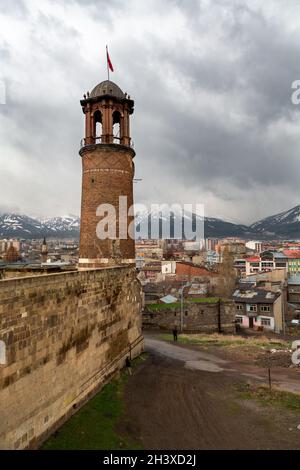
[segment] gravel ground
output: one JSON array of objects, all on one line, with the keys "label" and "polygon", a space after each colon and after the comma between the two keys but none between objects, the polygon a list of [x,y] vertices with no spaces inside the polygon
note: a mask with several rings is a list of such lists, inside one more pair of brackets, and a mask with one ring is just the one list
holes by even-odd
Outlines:
[{"label": "gravel ground", "polygon": [[[138,368],[127,384],[124,397],[126,402],[127,416],[133,426],[145,449],[300,449],[300,432],[297,428],[300,422],[300,415],[286,410],[260,405],[255,400],[240,400],[234,390],[234,383],[249,381],[241,371],[230,368],[231,364],[209,355],[205,356],[189,347],[173,345],[166,346],[165,342],[148,338],[146,342],[149,355],[147,360]],[[203,366],[203,362],[210,362],[216,366]]]}]

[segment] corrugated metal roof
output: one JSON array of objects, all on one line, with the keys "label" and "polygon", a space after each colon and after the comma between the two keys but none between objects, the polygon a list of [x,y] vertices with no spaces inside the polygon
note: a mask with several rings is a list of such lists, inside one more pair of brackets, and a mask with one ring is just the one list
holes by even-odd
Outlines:
[{"label": "corrugated metal roof", "polygon": [[269,303],[273,304],[276,299],[280,296],[280,293],[275,293],[270,291],[266,291],[262,289],[250,289],[244,290],[236,289],[236,290],[233,295],[233,300],[240,303]]},{"label": "corrugated metal roof", "polygon": [[159,299],[164,303],[169,304],[173,303],[177,301],[177,298],[171,295],[167,295]]}]

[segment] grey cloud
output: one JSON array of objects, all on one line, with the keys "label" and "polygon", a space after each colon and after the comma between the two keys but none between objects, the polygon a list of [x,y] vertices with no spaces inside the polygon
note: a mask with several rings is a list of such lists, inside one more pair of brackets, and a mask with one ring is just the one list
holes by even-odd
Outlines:
[{"label": "grey cloud", "polygon": [[0,7],[0,13],[2,14],[9,15],[13,15],[16,17],[26,17],[28,13],[24,0],[12,0],[14,1],[8,0],[1,0]]}]

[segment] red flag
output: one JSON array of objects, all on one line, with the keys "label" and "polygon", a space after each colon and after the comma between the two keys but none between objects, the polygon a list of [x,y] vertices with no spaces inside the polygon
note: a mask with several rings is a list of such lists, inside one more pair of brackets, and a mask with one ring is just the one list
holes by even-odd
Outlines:
[{"label": "red flag", "polygon": [[113,72],[114,70],[113,65],[112,65],[108,51],[108,48],[106,47],[107,58],[107,62],[109,69]]}]

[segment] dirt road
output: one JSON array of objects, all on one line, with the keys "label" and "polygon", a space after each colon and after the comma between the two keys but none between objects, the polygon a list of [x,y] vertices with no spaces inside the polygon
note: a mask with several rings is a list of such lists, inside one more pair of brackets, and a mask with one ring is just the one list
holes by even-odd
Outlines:
[{"label": "dirt road", "polygon": [[145,448],[151,449],[300,449],[300,431],[296,428],[300,423],[300,416],[285,410],[277,410],[259,405],[253,400],[242,400],[237,397],[234,384],[241,381],[254,380],[265,381],[265,371],[255,368],[244,371],[241,367],[214,355],[203,352],[189,346],[181,346],[162,341],[154,337],[146,336],[146,349],[149,354],[145,362],[129,380],[126,390],[126,399],[127,413],[131,423],[134,423],[134,432],[139,435]]},{"label": "dirt road", "polygon": [[[251,364],[239,361],[230,361],[213,354],[202,351],[196,346],[190,345],[180,345],[176,343],[166,342],[146,334],[145,338],[146,348],[150,353],[162,355],[166,357],[184,362],[184,367],[192,369],[196,369],[204,371],[230,373],[231,376],[238,378],[243,377],[256,380],[263,384],[268,382],[268,377],[267,370],[254,364]],[[300,377],[299,370],[282,368],[272,369],[272,382],[279,389],[300,394]]]}]

